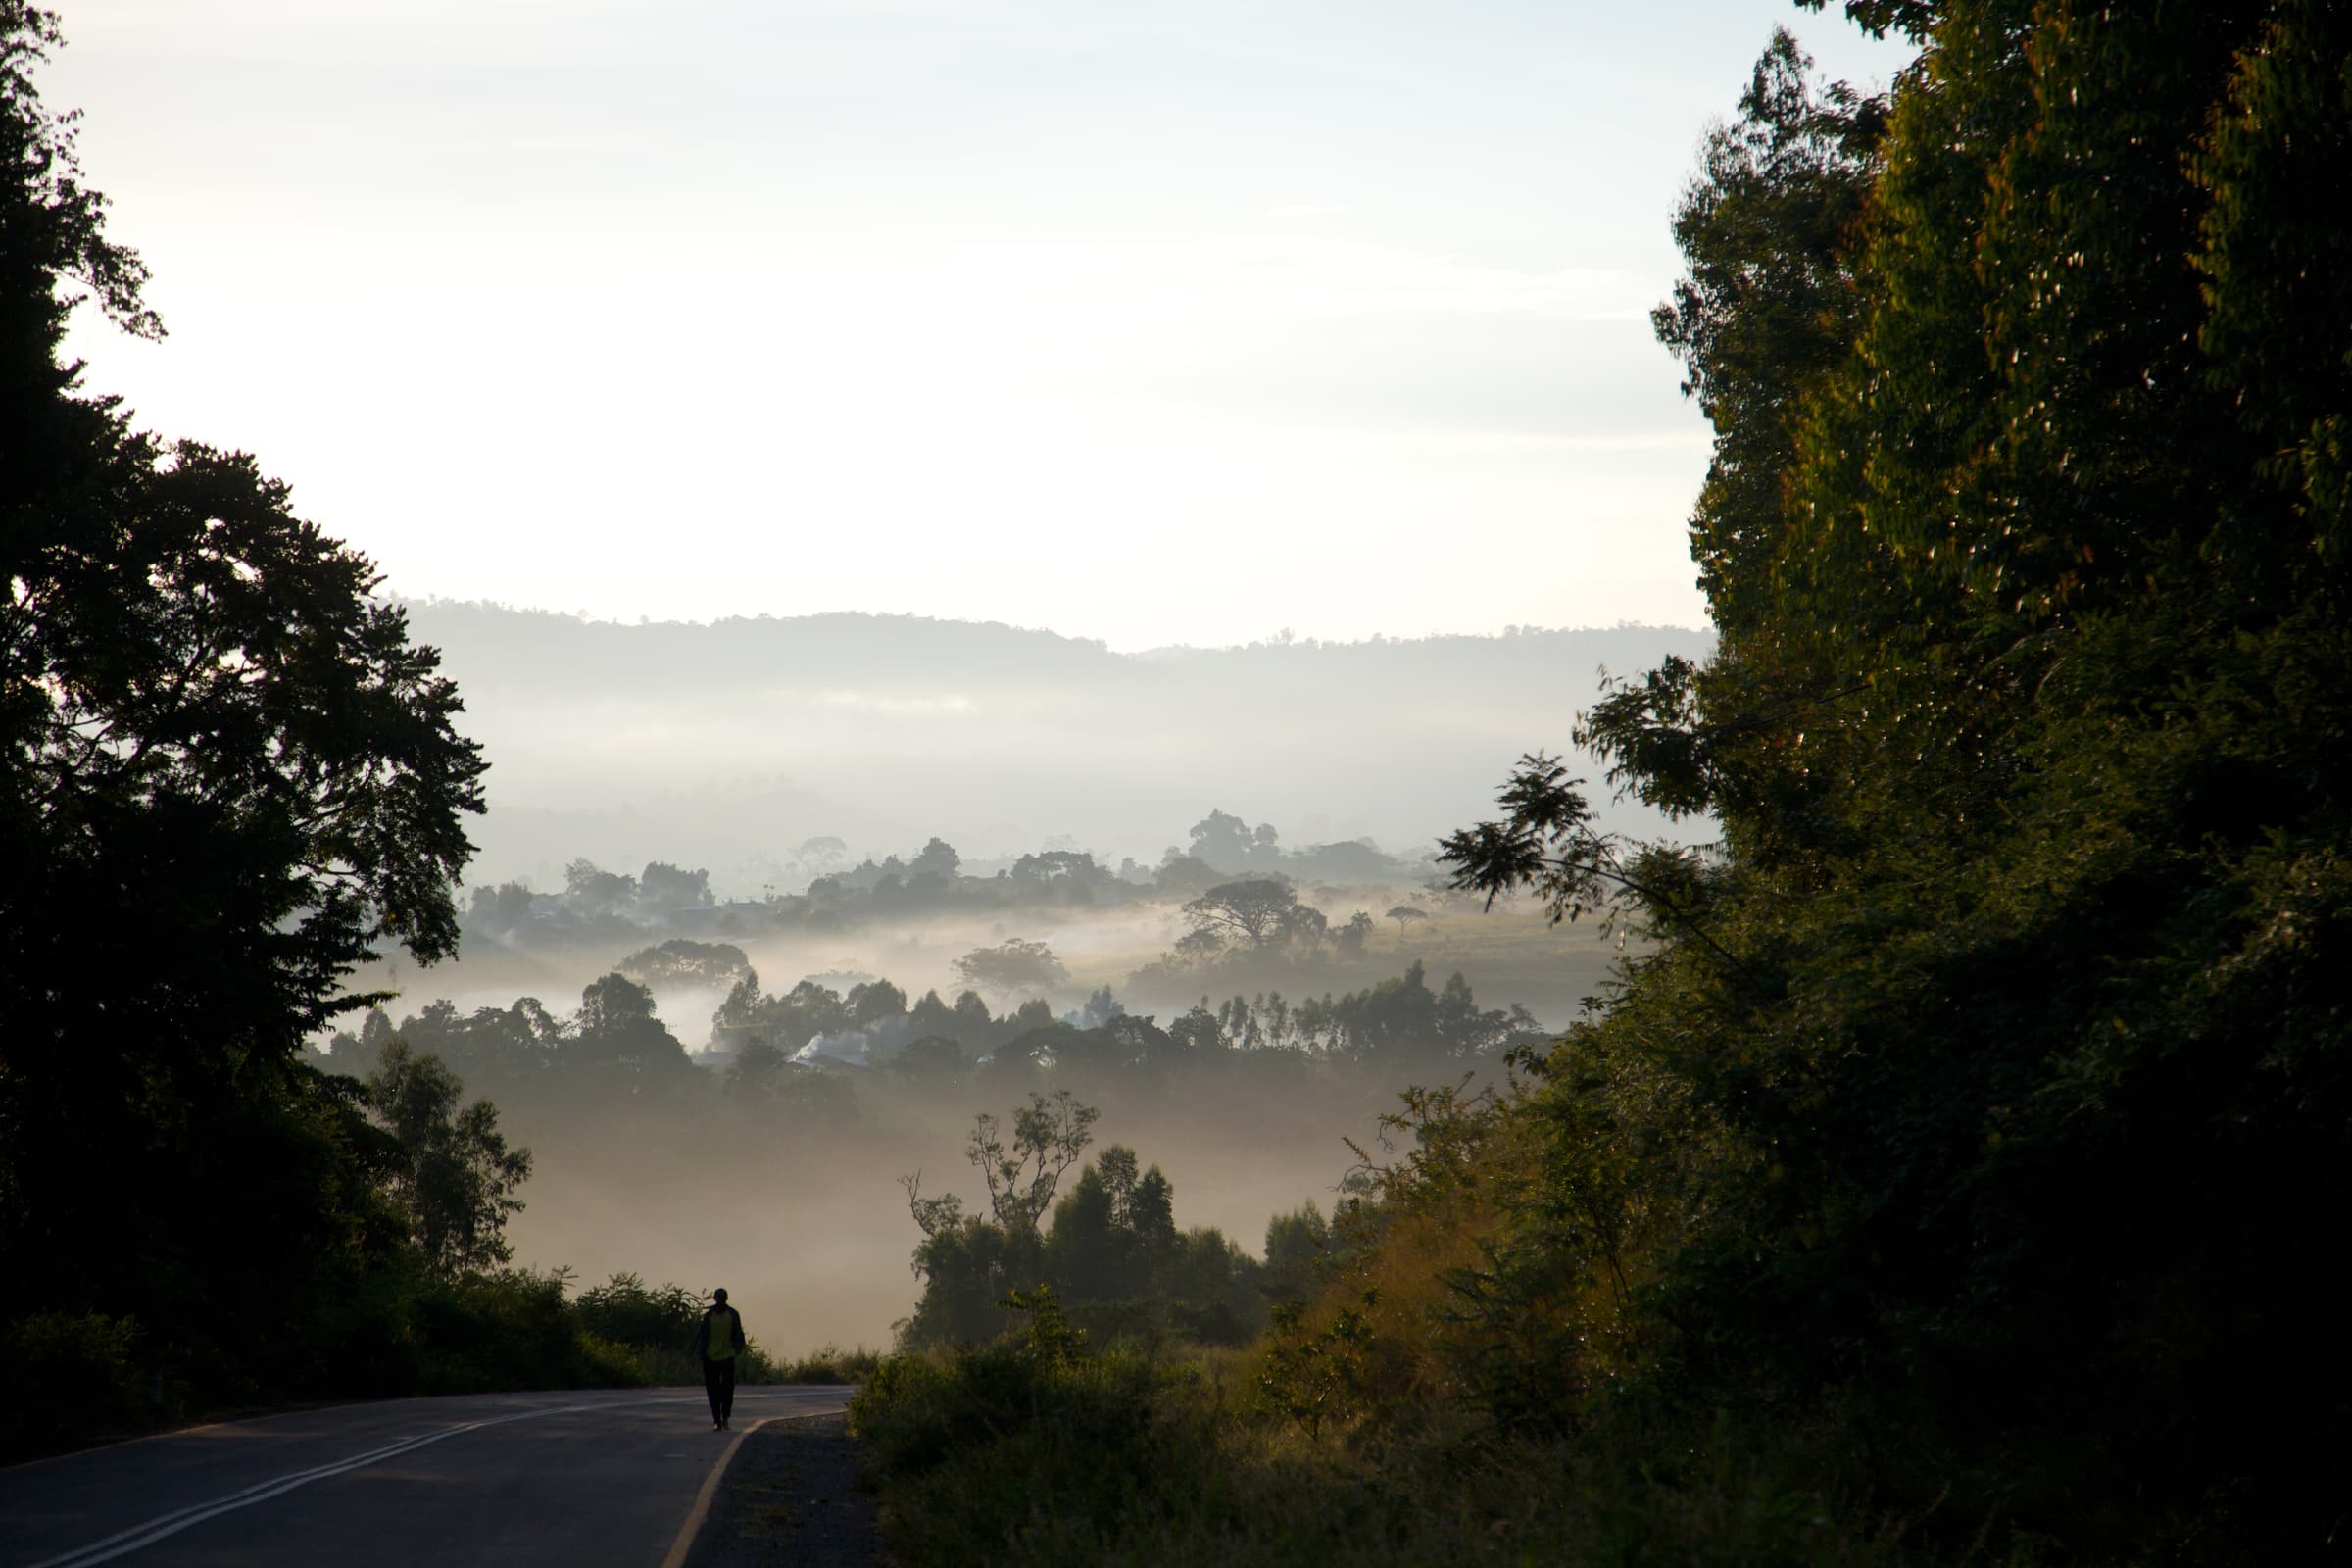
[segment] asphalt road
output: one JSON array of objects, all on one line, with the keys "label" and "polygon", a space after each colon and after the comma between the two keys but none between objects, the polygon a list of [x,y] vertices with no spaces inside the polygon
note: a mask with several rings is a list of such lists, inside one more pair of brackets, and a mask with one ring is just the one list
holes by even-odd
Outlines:
[{"label": "asphalt road", "polygon": [[842,1410],[847,1387],[745,1387],[738,1389],[730,1433],[713,1432],[700,1389],[601,1391],[424,1398],[367,1403],[222,1423],[0,1470],[0,1568],[86,1568],[120,1559],[140,1565],[662,1565],[731,1441],[760,1419]]}]

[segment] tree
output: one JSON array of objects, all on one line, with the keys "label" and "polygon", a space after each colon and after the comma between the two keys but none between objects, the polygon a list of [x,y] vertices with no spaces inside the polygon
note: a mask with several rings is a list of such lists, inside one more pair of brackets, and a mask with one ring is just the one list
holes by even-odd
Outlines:
[{"label": "tree", "polygon": [[958,873],[960,861],[959,854],[942,839],[933,836],[908,865],[909,880],[930,875],[944,881],[953,881]]},{"label": "tree", "polygon": [[1091,1141],[1091,1128],[1100,1116],[1099,1110],[1082,1104],[1065,1089],[1051,1094],[1032,1093],[1029,1105],[1014,1112],[1009,1149],[998,1119],[987,1112],[977,1116],[967,1146],[966,1156],[983,1177],[997,1222],[1011,1229],[1033,1228],[1050,1206],[1060,1178]]},{"label": "tree", "polygon": [[850,853],[847,843],[839,837],[825,835],[810,838],[803,842],[795,854],[805,866],[822,872],[837,870],[848,865]]},{"label": "tree", "polygon": [[912,1041],[891,1057],[887,1064],[889,1070],[912,1082],[929,1086],[942,1086],[955,1083],[969,1069],[970,1059],[961,1044],[945,1036],[926,1036]]},{"label": "tree", "polygon": [[771,1092],[793,1067],[791,1060],[782,1050],[769,1041],[754,1038],[742,1044],[726,1069],[726,1081],[732,1088],[757,1094]]},{"label": "tree", "polygon": [[1313,1296],[1317,1278],[1317,1268],[1331,1252],[1333,1241],[1331,1225],[1312,1199],[1299,1209],[1271,1216],[1265,1234],[1264,1250],[1266,1273],[1261,1290],[1270,1301],[1303,1303]]},{"label": "tree", "polygon": [[1010,868],[1009,879],[1016,887],[1026,890],[1057,893],[1081,898],[1090,891],[1111,881],[1108,871],[1097,864],[1091,853],[1055,850],[1021,856]]},{"label": "tree", "polygon": [[1115,998],[1110,987],[1106,985],[1091,993],[1079,1010],[1078,1020],[1080,1028],[1091,1031],[1102,1029],[1127,1014],[1125,1005]]},{"label": "tree", "polygon": [[1386,918],[1396,921],[1399,926],[1399,943],[1400,949],[1408,933],[1410,923],[1428,919],[1427,911],[1411,905],[1400,905],[1387,911]]},{"label": "tree", "polygon": [[1273,878],[1254,878],[1221,884],[1183,906],[1182,913],[1197,931],[1215,931],[1247,939],[1254,950],[1297,937],[1320,938],[1326,921],[1320,912],[1300,904],[1295,889],[1286,881]]},{"label": "tree", "polygon": [[635,953],[620,961],[617,971],[649,987],[707,988],[725,986],[731,989],[747,978],[757,978],[743,950],[731,944],[706,943],[678,937]]},{"label": "tree", "polygon": [[1244,868],[1255,844],[1254,836],[1243,818],[1212,808],[1208,815],[1189,830],[1191,845],[1190,856],[1219,870],[1230,872]]},{"label": "tree", "polygon": [[914,1002],[906,1012],[906,1035],[911,1039],[935,1036],[956,1037],[959,1023],[955,1012],[934,988]]},{"label": "tree", "polygon": [[1174,944],[1173,956],[1181,965],[1205,966],[1224,954],[1229,944],[1219,930],[1204,926],[1192,930]]},{"label": "tree", "polygon": [[509,1149],[498,1129],[496,1108],[483,1100],[460,1108],[463,1083],[437,1056],[416,1054],[404,1040],[386,1046],[379,1068],[367,1081],[368,1107],[395,1138],[402,1153],[392,1188],[404,1206],[415,1242],[435,1270],[447,1277],[508,1261],[513,1250],[503,1237],[507,1219],[525,1205],[514,1195],[530,1174],[532,1160],[528,1149]]},{"label": "tree", "polygon": [[1335,946],[1344,954],[1351,956],[1363,954],[1370,935],[1377,928],[1369,911],[1358,909],[1347,921],[1331,930],[1330,934]]},{"label": "tree", "polygon": [[967,985],[999,996],[1045,990],[1067,981],[1067,971],[1047,944],[1014,937],[993,948],[975,949],[954,961],[953,967]]},{"label": "tree", "polygon": [[858,1029],[869,1029],[880,1023],[903,1017],[907,1009],[907,997],[905,991],[888,980],[878,979],[854,986],[845,999],[852,1026]]},{"label": "tree", "polygon": [[1153,1298],[1167,1282],[1161,1277],[1179,1243],[1172,1210],[1172,1186],[1156,1165],[1143,1171],[1134,1150],[1113,1144],[1085,1168],[1056,1207],[1047,1240],[1046,1260],[1054,1289],[1074,1302]]},{"label": "tree", "polygon": [[[372,564],[294,514],[290,493],[247,455],[134,432],[115,401],[83,392],[80,366],[59,358],[69,315],[84,301],[132,333],[158,337],[137,255],[105,236],[106,204],[74,168],[71,118],[44,109],[31,74],[60,39],[54,16],[16,0],[0,0],[0,1320],[57,1303],[175,1322],[196,1377],[234,1378],[247,1346],[364,1266],[361,1178],[341,1092],[300,1062],[304,1039],[366,998],[345,990],[351,973],[388,941],[427,963],[456,950],[454,880],[469,853],[462,819],[482,808],[480,752],[455,728],[462,706],[433,650],[415,647]],[[271,1213],[270,1228],[231,1222],[219,1182],[245,1183],[240,1205]]]},{"label": "tree", "polygon": [[[1975,1477],[1944,1496],[1875,1470],[1873,1508],[1951,1507],[2086,1559],[2183,1556],[2224,1536],[2247,1559],[2291,1555],[2331,1528],[2351,1448],[2330,1412],[2352,1374],[2329,1269],[2303,1217],[2352,1201],[2341,1133],[2352,1116],[2352,870],[2343,753],[2352,725],[2344,432],[2352,423],[2352,268],[2329,195],[2342,181],[2352,22],[2330,5],[2104,7],[2005,0],[1856,0],[1851,14],[1923,36],[1926,52],[1884,110],[1806,83],[1794,46],[1777,38],[1683,214],[1691,279],[1659,318],[1717,433],[1692,535],[1722,641],[1714,658],[1619,684],[1579,727],[1621,790],[1722,825],[1709,854],[1642,853],[1597,834],[1574,780],[1548,758],[1522,763],[1500,820],[1449,841],[1469,885],[1535,887],[1567,911],[1630,892],[1660,945],[1624,965],[1604,1015],[1525,1063],[1538,1083],[1514,1126],[1542,1151],[1486,1260],[1460,1277],[1494,1391],[1540,1389],[1584,1351],[1537,1340],[1547,1284],[1596,1271],[1672,1352],[1693,1406],[1759,1386],[1902,1411],[1916,1474]],[[1615,1262],[1642,1236],[1646,1288]],[[2137,1498],[2182,1498],[2159,1520]]]},{"label": "tree", "polygon": [[576,858],[565,865],[566,900],[582,913],[597,916],[612,914],[635,900],[639,890],[636,880],[624,874],[604,871],[586,858]]},{"label": "tree", "polygon": [[1691,527],[1693,551],[1721,634],[1742,648],[1759,630],[1753,585],[1782,539],[1779,485],[1794,441],[1795,390],[1827,374],[1847,354],[1864,302],[1852,263],[1886,121],[1885,102],[1862,99],[1842,84],[1817,85],[1809,74],[1811,62],[1786,28],[1777,28],[1740,102],[1739,118],[1709,130],[1699,172],[1676,213],[1673,231],[1690,270],[1651,317],[1658,338],[1685,363],[1684,394],[1694,398],[1717,431],[1713,460]]},{"label": "tree", "polygon": [[968,1048],[987,1041],[993,1020],[986,1003],[976,992],[968,989],[958,994],[954,1004],[956,1038]]},{"label": "tree", "polygon": [[654,861],[647,864],[637,881],[637,895],[645,906],[659,914],[682,908],[710,906],[714,901],[710,887],[708,870],[700,868],[689,871],[668,862]]},{"label": "tree", "polygon": [[614,971],[586,986],[566,1054],[573,1059],[615,1068],[631,1078],[670,1073],[690,1065],[682,1047],[657,1015],[652,991]]},{"label": "tree", "polygon": [[502,937],[527,929],[532,918],[533,893],[524,883],[510,881],[494,888],[486,886],[474,888],[466,919],[467,926]]}]

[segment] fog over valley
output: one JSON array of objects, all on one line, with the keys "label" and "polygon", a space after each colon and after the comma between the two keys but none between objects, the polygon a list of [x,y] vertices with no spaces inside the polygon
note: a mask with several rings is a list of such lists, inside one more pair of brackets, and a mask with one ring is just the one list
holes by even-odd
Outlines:
[{"label": "fog over valley", "polygon": [[[1258,1253],[1270,1217],[1334,1206],[1400,1092],[1418,1081],[1496,1082],[1500,1052],[1566,1023],[1604,983],[1629,930],[1553,926],[1541,904],[1451,891],[1435,840],[1484,810],[1537,712],[1561,735],[1597,690],[1597,665],[1632,667],[1704,645],[1698,634],[1647,629],[1120,655],[1046,632],[879,615],[624,627],[485,606],[413,606],[416,632],[442,649],[494,766],[453,958],[423,969],[393,955],[357,977],[389,1000],[314,1042],[318,1065],[359,1079],[381,1074],[389,1048],[431,1054],[489,1100],[536,1167],[508,1234],[520,1260],[598,1280],[622,1270],[706,1287],[718,1257],[741,1300],[770,1303],[769,1343],[789,1351],[891,1340],[924,1296],[907,1251],[919,1238],[902,1177],[972,1197],[971,1120],[1065,1089],[1102,1116],[1099,1134],[1164,1172],[1181,1225]],[[1665,823],[1620,807],[1611,819],[1649,833]]]},{"label": "fog over valley", "polygon": [[[723,897],[757,897],[804,875],[793,855],[810,837],[836,836],[861,856],[913,848],[937,833],[977,858],[1063,846],[1150,864],[1213,807],[1278,825],[1288,846],[1362,838],[1411,858],[1487,808],[1514,758],[1536,746],[1567,752],[1573,716],[1595,697],[1599,667],[1630,675],[1711,646],[1710,632],[1645,627],[1326,644],[1297,642],[1124,655],[1042,630],[906,616],[846,614],[629,625],[479,605],[431,600],[408,606],[415,636],[439,649],[466,703],[465,726],[490,759],[489,815],[470,824],[477,848],[467,881],[526,880],[550,888],[575,857],[628,869],[655,858],[708,868]],[[1636,808],[1604,809],[1609,824],[1654,834],[1664,825]]]}]

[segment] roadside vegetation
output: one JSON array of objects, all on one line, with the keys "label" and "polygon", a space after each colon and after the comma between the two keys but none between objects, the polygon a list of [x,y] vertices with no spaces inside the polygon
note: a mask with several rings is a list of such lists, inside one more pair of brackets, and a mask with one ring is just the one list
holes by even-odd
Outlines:
[{"label": "roadside vegetation", "polygon": [[[727,978],[728,1078],[698,1070],[620,969],[560,1020],[537,1003],[392,1021],[352,980],[381,952],[450,957],[482,769],[454,690],[363,559],[301,518],[250,456],[141,433],[61,349],[77,304],[142,336],[163,330],[30,75],[59,34],[47,12],[0,8],[0,1449],[14,1454],[209,1410],[354,1395],[678,1380],[698,1296],[622,1274],[596,1288],[514,1266],[505,1233],[532,1165],[480,1092],[655,1106],[725,1088],[759,1135],[848,1101],[789,1047],[846,1025],[909,1086],[958,1097],[978,1197],[906,1187],[921,1298],[891,1353],[754,1359],[754,1378],[863,1376],[855,1407],[904,1561],[1011,1564],[1514,1561],[2270,1563],[2340,1549],[2352,1457],[2352,1369],[2329,1219],[2352,1207],[2352,774],[2351,267],[2335,207],[2352,149],[2352,19],[2315,0],[2119,8],[2037,0],[1847,0],[1848,16],[1924,51],[1884,99],[1816,80],[1792,38],[1776,34],[1676,217],[1689,273],[1653,318],[1717,442],[1690,534],[1720,643],[1613,685],[1577,727],[1607,787],[1722,836],[1704,850],[1628,844],[1598,829],[1586,779],[1532,754],[1443,854],[1456,892],[1521,898],[1634,937],[1590,1017],[1549,1036],[1415,967],[1307,1007],[1235,979],[1273,952],[1361,956],[1380,932],[1370,909],[1335,921],[1271,873],[1291,852],[1211,813],[1230,863],[1114,871],[1048,856],[968,888],[947,845],[845,876],[760,917],[802,931],[915,896],[1012,912],[1068,892],[1187,901],[1161,978],[1234,982],[1165,1028],[1099,995],[1073,1018],[1002,1004],[1058,962],[1018,935],[965,955],[972,1006],[872,978],[769,993],[718,944],[674,941],[623,960],[645,977]],[[1177,1218],[1180,1194],[1143,1149],[1096,1142],[1095,1085],[1325,1086],[1359,1061],[1418,1075],[1333,1205],[1277,1215],[1260,1251]],[[677,866],[614,880],[583,863],[564,897],[494,888],[467,918],[599,926],[636,945],[644,904],[699,896]],[[368,1020],[320,1063],[307,1048],[346,1013]]]},{"label": "roadside vegetation", "polygon": [[2328,192],[2344,170],[2352,23],[2326,5],[2082,7],[2009,0],[1852,0],[1853,19],[1916,37],[1924,53],[1883,100],[1814,81],[1793,40],[1776,36],[1733,121],[1713,132],[1675,226],[1690,271],[1654,319],[1717,434],[1691,535],[1722,645],[1618,684],[1579,726],[1611,786],[1723,832],[1704,853],[1641,848],[1597,831],[1583,782],[1552,757],[1528,757],[1487,821],[1446,843],[1459,886],[1543,896],[1561,918],[1627,922],[1656,945],[1626,958],[1596,1016],[1512,1055],[1513,1081],[1492,1097],[1439,1085],[1408,1097],[1335,1221],[1314,1293],[1245,1350],[1165,1354],[1091,1335],[1025,1278],[1000,1296],[1023,1326],[989,1343],[913,1350],[881,1366],[856,1402],[906,1562],[2268,1562],[2320,1559],[2344,1539],[2352,1362],[2325,1226],[2352,1195],[2352,996],[2345,443],[2352,397],[2352,276]]},{"label": "roadside vegetation", "polygon": [[[85,305],[134,336],[161,337],[138,254],[107,237],[107,201],[80,180],[73,117],[44,107],[32,77],[63,37],[51,12],[0,0],[0,1458],[215,1412],[288,1401],[433,1392],[646,1383],[675,1374],[679,1292],[656,1293],[667,1316],[632,1316],[621,1281],[572,1299],[564,1274],[514,1269],[505,1231],[532,1163],[444,1060],[394,1043],[358,1077],[327,1074],[305,1060],[305,1040],[341,1012],[381,1000],[345,983],[387,947],[424,963],[453,955],[460,937],[453,880],[470,852],[464,821],[482,808],[479,749],[457,729],[462,703],[432,650],[414,645],[372,564],[305,521],[250,455],[140,432],[116,400],[87,392],[62,347],[70,315]],[[758,1371],[776,1378],[856,1371],[859,1358],[835,1353]]]}]

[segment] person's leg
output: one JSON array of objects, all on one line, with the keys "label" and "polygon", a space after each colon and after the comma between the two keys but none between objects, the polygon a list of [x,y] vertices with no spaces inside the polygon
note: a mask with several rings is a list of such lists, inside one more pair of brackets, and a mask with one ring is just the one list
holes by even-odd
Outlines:
[{"label": "person's leg", "polygon": [[720,1378],[720,1385],[717,1396],[719,1407],[718,1417],[722,1425],[731,1420],[732,1403],[736,1381],[737,1358],[731,1358],[720,1364],[723,1369]]},{"label": "person's leg", "polygon": [[714,1429],[723,1423],[725,1416],[722,1404],[722,1379],[731,1384],[731,1362],[715,1361],[706,1357],[703,1362],[706,1391],[713,1422]]}]

